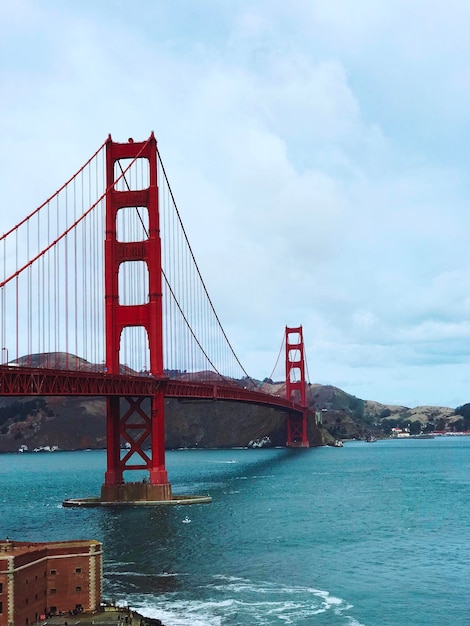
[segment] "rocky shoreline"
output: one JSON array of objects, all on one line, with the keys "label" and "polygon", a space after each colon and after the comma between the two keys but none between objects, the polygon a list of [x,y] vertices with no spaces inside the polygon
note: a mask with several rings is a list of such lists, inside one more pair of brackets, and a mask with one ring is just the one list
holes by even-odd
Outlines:
[{"label": "rocky shoreline", "polygon": [[53,616],[42,622],[38,622],[39,626],[45,626],[49,625],[60,626],[89,626],[93,625],[106,626],[166,626],[160,619],[146,617],[129,607],[123,607],[111,605],[104,605],[102,610],[90,613],[83,613],[71,616],[67,614]]}]

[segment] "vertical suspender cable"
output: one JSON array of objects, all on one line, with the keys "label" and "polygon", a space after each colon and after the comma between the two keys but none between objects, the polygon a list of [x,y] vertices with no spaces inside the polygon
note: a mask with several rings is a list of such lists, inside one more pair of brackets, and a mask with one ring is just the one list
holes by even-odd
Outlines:
[{"label": "vertical suspender cable", "polygon": [[[77,357],[79,355],[78,344],[78,277],[79,265],[77,257],[77,228],[75,228],[73,232],[73,265],[74,293],[73,297],[74,309],[74,353]],[[77,200],[76,196],[77,192],[76,187],[76,180],[74,177],[73,184],[73,220],[76,221],[76,204]]]},{"label": "vertical suspender cable", "polygon": [[[68,235],[66,235],[64,243],[64,253],[65,259],[64,263],[65,281],[65,345],[66,361],[65,365],[66,369],[69,369],[69,296],[68,273]],[[65,213],[66,223],[68,226],[68,185],[65,189]]]}]

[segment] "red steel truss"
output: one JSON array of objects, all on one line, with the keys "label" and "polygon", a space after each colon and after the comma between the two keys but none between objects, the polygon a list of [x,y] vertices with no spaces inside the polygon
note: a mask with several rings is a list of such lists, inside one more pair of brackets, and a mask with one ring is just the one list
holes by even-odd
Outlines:
[{"label": "red steel truss", "polygon": [[160,380],[130,376],[109,375],[104,373],[91,372],[76,370],[57,370],[38,368],[0,366],[0,395],[13,396],[33,395],[58,396],[152,396],[156,388],[163,388],[166,383],[166,379]]},{"label": "red steel truss", "polygon": [[202,399],[251,403],[270,407],[301,417],[304,410],[301,405],[288,399],[221,382],[207,383],[173,380],[166,378],[159,379],[149,376],[110,375],[109,373],[47,369],[9,366],[0,366],[0,396],[96,396],[136,398],[152,398],[157,389],[162,391],[166,398]]}]

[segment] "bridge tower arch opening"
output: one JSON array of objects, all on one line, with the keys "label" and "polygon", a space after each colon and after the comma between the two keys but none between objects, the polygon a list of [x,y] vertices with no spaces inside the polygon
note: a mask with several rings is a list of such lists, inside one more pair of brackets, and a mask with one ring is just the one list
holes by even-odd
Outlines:
[{"label": "bridge tower arch opening", "polygon": [[286,398],[291,401],[300,404],[302,408],[302,414],[289,414],[287,420],[287,438],[286,445],[289,447],[309,447],[309,442],[307,428],[307,418],[308,410],[306,396],[307,384],[305,376],[305,358],[302,326],[296,327],[286,327],[285,331],[286,367]]},{"label": "bridge tower arch opening", "polygon": [[[153,133],[146,142],[115,143],[109,136],[106,145],[106,188],[105,289],[106,371],[113,376],[127,373],[121,370],[120,357],[122,335],[131,327],[144,327],[148,340],[149,366],[148,374],[156,379],[152,398],[108,396],[106,420],[107,436],[107,468],[101,494],[101,501],[170,500],[172,496],[165,465],[164,426],[164,404],[165,382],[163,366],[162,277],[157,175],[157,145]],[[144,266],[145,297],[132,303],[120,297],[120,278],[126,265]],[[123,216],[134,210],[142,216],[140,229],[131,236],[123,237],[121,225]],[[124,472],[130,470],[149,470],[148,482],[124,483]],[[122,174],[131,163],[128,173]]]}]

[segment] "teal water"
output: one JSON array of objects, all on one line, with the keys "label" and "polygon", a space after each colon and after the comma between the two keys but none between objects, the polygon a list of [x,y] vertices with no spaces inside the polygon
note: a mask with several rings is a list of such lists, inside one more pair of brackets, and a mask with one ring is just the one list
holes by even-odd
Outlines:
[{"label": "teal water", "polygon": [[278,625],[315,626],[470,626],[470,437],[402,441],[352,442],[340,448],[202,451],[167,452],[167,466],[174,493],[212,495],[212,504],[187,507],[66,510],[60,504],[66,497],[99,495],[106,462],[104,451],[0,455],[0,536],[21,540],[98,539],[104,543],[104,597],[127,603],[150,616],[158,617],[168,626],[239,626]]}]

